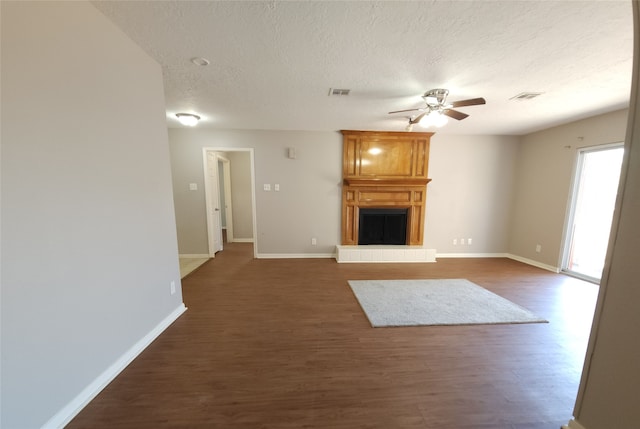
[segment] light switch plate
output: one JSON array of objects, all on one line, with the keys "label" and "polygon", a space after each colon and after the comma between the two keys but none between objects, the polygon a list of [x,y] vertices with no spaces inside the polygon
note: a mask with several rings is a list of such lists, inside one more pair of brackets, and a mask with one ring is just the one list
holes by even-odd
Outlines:
[{"label": "light switch plate", "polygon": [[197,190],[197,183],[190,183],[189,186],[189,190],[193,191]]}]

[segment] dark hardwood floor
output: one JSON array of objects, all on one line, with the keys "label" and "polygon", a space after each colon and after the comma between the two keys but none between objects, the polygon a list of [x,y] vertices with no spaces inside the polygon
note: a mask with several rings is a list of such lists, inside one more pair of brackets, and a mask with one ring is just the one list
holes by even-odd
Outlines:
[{"label": "dark hardwood floor", "polygon": [[[558,275],[506,259],[442,259],[433,264],[340,264],[328,259],[292,260],[252,260],[252,244],[230,243],[225,250],[183,280],[183,294],[188,310],[171,326],[67,426],[73,428],[320,428],[557,429],[571,419],[598,287],[564,275]],[[415,278],[466,278],[550,320],[548,324],[493,325],[383,328],[371,328],[346,282],[350,279],[411,279]]]}]

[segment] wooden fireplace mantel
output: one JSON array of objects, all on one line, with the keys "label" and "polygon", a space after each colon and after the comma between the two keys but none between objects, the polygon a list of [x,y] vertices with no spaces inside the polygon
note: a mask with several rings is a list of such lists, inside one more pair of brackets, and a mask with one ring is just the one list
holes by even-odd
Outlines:
[{"label": "wooden fireplace mantel", "polygon": [[434,133],[391,132],[354,131],[343,130],[342,242],[343,245],[358,245],[359,208],[408,208],[406,244],[411,245],[422,245],[423,241],[426,194],[426,185],[431,181],[428,177],[428,166],[430,138]]},{"label": "wooden fireplace mantel", "polygon": [[343,184],[347,186],[394,186],[398,187],[409,186],[424,186],[428,184],[432,179],[397,179],[393,180],[385,179],[369,179],[347,178],[343,179]]}]

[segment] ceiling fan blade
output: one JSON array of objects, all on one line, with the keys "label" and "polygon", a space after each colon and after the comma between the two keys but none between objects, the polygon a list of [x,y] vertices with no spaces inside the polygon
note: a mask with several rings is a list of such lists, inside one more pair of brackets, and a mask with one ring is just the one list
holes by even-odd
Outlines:
[{"label": "ceiling fan blade", "polygon": [[416,108],[415,109],[411,109],[401,110],[396,111],[388,112],[390,114],[406,112],[415,111],[421,111],[424,109]]},{"label": "ceiling fan blade", "polygon": [[452,108],[453,107],[460,107],[478,105],[486,104],[486,100],[483,98],[473,98],[475,99],[471,99],[456,101],[451,103]]},{"label": "ceiling fan blade", "polygon": [[410,119],[409,123],[412,125],[418,123],[427,113],[428,112],[423,112],[423,113],[419,115],[412,119]]},{"label": "ceiling fan blade", "polygon": [[470,115],[455,110],[449,109],[447,109],[442,112],[446,115],[457,120],[461,120],[464,119]]}]

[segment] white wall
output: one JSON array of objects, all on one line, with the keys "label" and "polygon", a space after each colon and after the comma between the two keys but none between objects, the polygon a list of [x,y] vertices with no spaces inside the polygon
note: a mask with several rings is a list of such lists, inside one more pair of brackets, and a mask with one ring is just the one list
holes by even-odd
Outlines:
[{"label": "white wall", "polygon": [[[241,148],[253,148],[255,157],[257,228],[258,254],[332,254],[340,236],[341,178],[342,143],[340,134],[328,132],[215,130],[211,129],[170,129],[171,162],[176,193],[176,214],[181,253],[207,253],[204,187],[199,185],[200,193],[191,192],[186,199],[181,194],[189,181],[203,184],[202,147]],[[265,192],[262,184],[271,184],[272,190],[275,183],[280,185],[280,191]],[[286,152],[287,147],[296,147],[297,159],[289,159]],[[311,237],[317,237],[318,246],[311,246]]]},{"label": "white wall", "polygon": [[[65,409],[133,346],[182,307],[161,68],[88,2],[1,2],[1,28],[2,218],[1,287],[2,397],[1,424],[3,428],[38,428],[53,418],[63,422]],[[171,296],[169,284],[173,279],[179,290]]]},{"label": "white wall", "polygon": [[[429,175],[432,180],[428,185],[425,227],[425,244],[427,248],[435,248],[439,254],[464,254],[475,253],[494,254],[506,253],[508,249],[508,228],[510,221],[515,173],[515,167],[519,146],[519,138],[510,136],[439,135],[432,136],[430,152]],[[461,245],[461,238],[473,238],[472,244]],[[459,244],[453,245],[453,239],[457,239]]]},{"label": "white wall", "polygon": [[[590,146],[624,141],[628,111],[621,110],[545,130],[522,137],[522,142],[517,163],[517,174],[512,224],[509,235],[510,239],[510,253],[554,267],[559,267],[561,254],[562,240],[573,172],[578,149]],[[534,252],[537,244],[541,244],[542,250],[539,254]]]},{"label": "white wall", "polygon": [[[208,254],[207,226],[206,217],[205,190],[202,153],[201,149],[195,151],[177,144],[170,139],[170,159],[172,174],[173,195],[175,206],[175,213],[179,254]],[[189,183],[197,183],[197,192],[189,189]],[[187,164],[190,168],[181,168]],[[168,135],[171,136],[171,128]]]},{"label": "white wall", "polygon": [[[338,132],[252,131],[200,129],[169,129],[180,253],[207,253],[204,192],[186,192],[189,182],[203,183],[202,147],[234,147],[255,149],[258,236],[259,253],[267,255],[280,254],[331,254],[340,240],[341,187],[342,175],[342,135]],[[428,186],[427,197],[425,245],[446,253],[506,253],[508,249],[507,233],[512,201],[512,188],[519,140],[515,137],[435,135],[431,142],[429,175],[433,180]],[[453,246],[451,242],[454,237],[475,239],[472,246]],[[267,183],[281,185],[281,192],[264,192],[262,186]],[[287,147],[296,147],[296,160],[287,159]],[[318,238],[318,246],[310,246],[312,236]]]},{"label": "white wall", "polygon": [[234,239],[252,240],[254,236],[253,230],[252,203],[251,163],[249,151],[239,151],[237,152],[226,152],[225,155],[230,161],[231,171],[233,219],[233,225]]}]

